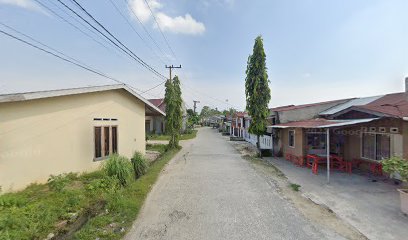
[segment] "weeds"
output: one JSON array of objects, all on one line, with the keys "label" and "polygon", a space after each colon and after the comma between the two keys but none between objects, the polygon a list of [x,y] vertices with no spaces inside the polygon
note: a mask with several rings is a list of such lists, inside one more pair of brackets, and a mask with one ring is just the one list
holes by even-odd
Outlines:
[{"label": "weeds", "polygon": [[107,176],[116,178],[119,182],[122,187],[124,187],[128,184],[131,174],[131,164],[129,160],[125,157],[121,156],[117,154],[112,154],[109,158],[105,163],[103,167],[103,169]]},{"label": "weeds", "polygon": [[290,186],[294,192],[295,191],[298,192],[299,191],[301,186],[297,184],[291,183]]},{"label": "weeds", "polygon": [[[107,169],[83,174],[79,176],[75,174],[64,174],[55,176],[46,184],[33,184],[22,191],[14,193],[6,193],[0,196],[0,240],[19,239],[19,240],[44,239],[51,233],[55,235],[54,239],[59,239],[70,231],[74,231],[71,239],[121,239],[125,233],[122,229],[129,229],[141,208],[146,197],[166,163],[179,151],[171,150],[162,155],[150,166],[145,174],[135,181],[129,177],[126,186],[122,187],[117,174],[107,175]],[[116,157],[114,166],[109,167],[112,172],[119,173],[111,169],[122,169],[123,165],[128,165],[129,176],[132,175],[132,164],[125,158]],[[66,225],[58,227],[58,224],[65,221]],[[85,218],[84,225],[77,223]],[[58,187],[49,187],[54,184]]]},{"label": "weeds", "polygon": [[137,179],[146,173],[147,167],[145,159],[143,155],[139,152],[135,152],[131,160],[134,172],[134,176],[136,180]]}]

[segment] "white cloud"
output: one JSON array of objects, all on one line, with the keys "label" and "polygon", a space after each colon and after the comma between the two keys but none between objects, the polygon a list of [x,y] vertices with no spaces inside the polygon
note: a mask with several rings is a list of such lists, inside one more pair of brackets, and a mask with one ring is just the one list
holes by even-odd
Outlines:
[{"label": "white cloud", "polygon": [[27,9],[32,10],[43,12],[44,12],[38,5],[31,0],[0,0],[0,4],[4,4],[11,5]]},{"label": "white cloud", "polygon": [[[201,34],[205,32],[205,26],[203,23],[199,22],[193,18],[190,14],[185,14],[185,16],[181,16],[171,17],[162,11],[159,10],[164,6],[157,0],[148,0],[149,5],[154,13],[159,24],[161,29],[168,32],[184,34],[197,35]],[[152,22],[152,15],[147,5],[146,4],[145,0],[129,0],[129,2],[131,9],[143,23]],[[153,26],[157,28],[157,26],[153,21]],[[222,0],[225,1],[234,1],[232,0]]]},{"label": "white cloud", "polygon": [[[147,22],[152,16],[151,17],[151,13],[147,5],[146,4],[145,0],[129,0],[129,4],[133,11],[137,16],[143,23]],[[163,5],[156,0],[148,0],[149,5],[152,10],[153,11],[154,11],[161,8],[162,6]]]},{"label": "white cloud", "polygon": [[183,18],[183,16],[178,16],[173,18],[163,13],[159,12],[156,16],[158,22],[160,26],[163,31],[167,31],[175,33],[189,34],[193,35],[197,35],[201,34],[205,32],[205,25],[202,23],[195,20],[190,14],[186,14]]}]

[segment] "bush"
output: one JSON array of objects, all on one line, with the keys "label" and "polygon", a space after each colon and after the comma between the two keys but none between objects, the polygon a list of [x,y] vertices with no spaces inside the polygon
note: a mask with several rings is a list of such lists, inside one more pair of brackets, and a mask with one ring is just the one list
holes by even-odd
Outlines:
[{"label": "bush", "polygon": [[389,159],[385,160],[382,161],[383,172],[384,171],[390,174],[399,174],[401,178],[402,181],[407,182],[408,182],[408,161],[400,157],[398,157],[394,156]]},{"label": "bush", "polygon": [[137,179],[146,173],[147,167],[145,159],[143,155],[139,152],[135,152],[131,160],[134,172],[134,176],[136,180]]},{"label": "bush", "polygon": [[112,154],[109,158],[105,163],[103,167],[104,172],[110,177],[116,178],[119,182],[122,187],[126,186],[131,175],[131,164],[129,160],[125,157],[117,154]]}]

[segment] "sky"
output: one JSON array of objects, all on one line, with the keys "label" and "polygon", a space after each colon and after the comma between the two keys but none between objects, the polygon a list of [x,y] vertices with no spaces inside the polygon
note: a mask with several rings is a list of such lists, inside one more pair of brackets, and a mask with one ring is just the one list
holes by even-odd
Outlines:
[{"label": "sky", "polygon": [[[76,0],[124,44],[153,68],[166,77],[169,73],[165,65],[182,65],[182,69],[174,69],[173,73],[179,76],[182,83],[183,97],[189,108],[194,100],[200,101],[198,109],[205,105],[222,110],[231,107],[241,110],[245,110],[245,74],[247,58],[251,54],[255,38],[261,34],[263,38],[272,98],[269,104],[271,107],[284,105],[308,103],[345,98],[370,96],[404,91],[404,79],[408,74],[408,16],[406,12],[408,1],[402,0],[250,0],[147,0],[154,15],[150,12],[145,0]],[[121,53],[83,23],[76,19],[56,0],[0,0],[0,23],[5,24],[53,48],[129,85],[142,90],[150,89],[163,81],[128,57]],[[111,84],[115,82],[84,70],[26,45],[0,33],[0,94],[29,91]],[[164,96],[164,84],[142,95],[149,99]],[[23,36],[0,24],[0,29],[19,37]],[[57,13],[76,26],[76,29],[52,13]],[[78,11],[70,0],[60,0]],[[41,6],[38,2],[50,8],[53,12]]]}]

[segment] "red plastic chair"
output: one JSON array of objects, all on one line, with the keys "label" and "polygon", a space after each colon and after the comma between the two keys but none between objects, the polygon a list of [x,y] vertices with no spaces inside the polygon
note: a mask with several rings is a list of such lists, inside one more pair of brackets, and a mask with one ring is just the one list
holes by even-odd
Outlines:
[{"label": "red plastic chair", "polygon": [[303,156],[295,156],[296,160],[296,163],[295,164],[300,167],[303,167],[305,164],[305,157]]}]

